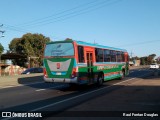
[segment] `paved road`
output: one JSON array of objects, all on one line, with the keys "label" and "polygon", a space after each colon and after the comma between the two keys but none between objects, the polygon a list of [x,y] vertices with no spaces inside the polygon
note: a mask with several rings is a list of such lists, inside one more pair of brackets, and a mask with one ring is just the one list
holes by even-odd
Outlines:
[{"label": "paved road", "polygon": [[[160,79],[157,71],[151,70],[145,68],[143,69],[131,70],[129,75],[123,80],[114,80],[103,83],[105,84],[100,88],[94,85],[90,86],[78,86],[74,87],[67,84],[53,84],[41,82],[36,83],[32,84],[23,84],[22,86],[2,88],[0,90],[0,111],[19,111],[17,112],[24,111],[34,112],[41,111],[41,112],[48,111],[52,111],[51,114],[47,112],[48,116],[54,113],[53,111],[68,111],[56,114],[62,116],[67,114],[68,116],[79,114],[76,116],[88,116],[90,117],[96,115],[94,111],[101,112],[98,117],[103,114],[106,118],[106,111],[138,111],[136,110],[143,111],[155,111],[160,110],[160,96],[156,94],[160,93]],[[74,112],[76,111],[84,111],[82,112]],[[64,119],[59,117],[56,119]],[[50,119],[49,117],[44,119]]]}]

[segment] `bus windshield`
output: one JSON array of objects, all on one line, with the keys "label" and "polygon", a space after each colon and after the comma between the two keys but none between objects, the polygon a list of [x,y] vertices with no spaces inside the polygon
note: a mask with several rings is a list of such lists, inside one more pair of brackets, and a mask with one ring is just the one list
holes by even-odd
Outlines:
[{"label": "bus windshield", "polygon": [[44,56],[73,56],[74,54],[74,48],[72,43],[55,43],[51,44],[47,44],[45,50]]}]

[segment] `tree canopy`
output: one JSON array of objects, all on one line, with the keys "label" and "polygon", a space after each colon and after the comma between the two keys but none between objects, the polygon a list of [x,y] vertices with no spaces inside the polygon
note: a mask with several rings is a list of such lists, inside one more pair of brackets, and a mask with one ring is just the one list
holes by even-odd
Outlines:
[{"label": "tree canopy", "polygon": [[50,42],[51,41],[49,37],[45,37],[44,35],[40,34],[36,34],[26,33],[28,34],[24,34],[21,38],[15,38],[10,42],[9,46],[10,52],[20,54],[26,55],[27,57],[27,58],[15,60],[12,61],[14,65],[15,64],[22,66],[26,66],[25,65],[28,61],[31,66],[31,67],[40,66],[42,65],[42,60],[44,48],[44,46],[46,42]]},{"label": "tree canopy", "polygon": [[4,48],[0,42],[0,55],[3,53],[4,49]]},{"label": "tree canopy", "polygon": [[156,54],[152,54],[150,55],[145,57],[141,57],[140,59],[141,61],[141,65],[149,65],[154,62],[155,62],[154,57],[155,59]]}]

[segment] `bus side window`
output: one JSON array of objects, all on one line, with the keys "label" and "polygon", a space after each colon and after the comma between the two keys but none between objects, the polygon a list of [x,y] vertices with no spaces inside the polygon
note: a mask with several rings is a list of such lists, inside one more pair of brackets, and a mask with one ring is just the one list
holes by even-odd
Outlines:
[{"label": "bus side window", "polygon": [[112,50],[110,51],[111,57],[111,62],[116,62],[116,51]]},{"label": "bus side window", "polygon": [[110,50],[105,49],[104,52],[104,62],[110,62],[111,61]]},{"label": "bus side window", "polygon": [[78,46],[78,55],[79,63],[84,63],[84,51],[83,46]]},{"label": "bus side window", "polygon": [[118,51],[117,52],[117,62],[122,62],[122,52]]},{"label": "bus side window", "polygon": [[104,50],[99,48],[95,48],[95,49],[96,62],[103,62],[104,54]]}]

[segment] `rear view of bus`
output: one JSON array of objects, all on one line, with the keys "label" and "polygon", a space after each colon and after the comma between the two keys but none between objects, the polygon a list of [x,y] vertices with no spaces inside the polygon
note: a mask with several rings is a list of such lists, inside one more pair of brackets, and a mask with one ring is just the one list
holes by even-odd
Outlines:
[{"label": "rear view of bus", "polygon": [[63,41],[53,42],[46,44],[45,50],[44,53],[44,80],[47,82],[55,82],[72,83],[77,83],[76,68],[76,62],[74,57],[75,55],[74,47],[73,42],[73,41],[68,40],[70,41]]}]

